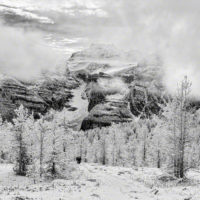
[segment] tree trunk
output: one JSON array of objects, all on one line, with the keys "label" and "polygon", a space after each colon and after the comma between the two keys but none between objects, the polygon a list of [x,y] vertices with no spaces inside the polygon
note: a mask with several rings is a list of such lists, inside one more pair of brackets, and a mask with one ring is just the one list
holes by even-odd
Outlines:
[{"label": "tree trunk", "polygon": [[160,168],[161,166],[160,152],[160,150],[158,150],[157,155],[157,168]]},{"label": "tree trunk", "polygon": [[43,138],[41,133],[40,138],[40,177],[42,177],[43,169]]}]

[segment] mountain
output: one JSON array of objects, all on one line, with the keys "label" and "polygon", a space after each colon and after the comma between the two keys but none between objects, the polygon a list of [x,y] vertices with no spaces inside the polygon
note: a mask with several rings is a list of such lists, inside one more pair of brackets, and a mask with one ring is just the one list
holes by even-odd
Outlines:
[{"label": "mountain", "polygon": [[88,116],[83,120],[81,128],[82,130],[86,130],[92,128],[111,125],[113,123],[124,122],[128,122],[132,120],[134,116],[140,116],[144,117],[153,114],[158,114],[160,110],[160,104],[165,103],[166,95],[161,79],[162,79],[161,75],[162,73],[159,61],[155,59],[147,60],[137,60],[138,55],[134,52],[124,52],[119,50],[112,45],[91,45],[89,48],[72,54],[68,61],[68,67],[71,72],[74,73],[76,77],[86,83],[85,96],[88,100]]},{"label": "mountain", "polygon": [[[162,82],[162,68],[158,59],[137,60],[134,52],[124,52],[119,50],[112,45],[92,45],[84,50],[73,53],[67,62],[67,66],[64,72],[51,73],[47,73],[36,80],[30,82],[17,80],[18,79],[6,76],[1,76],[0,87],[0,112],[4,119],[11,120],[14,116],[14,110],[21,104],[34,113],[36,119],[39,113],[44,114],[50,109],[54,109],[60,111],[65,107],[71,113],[75,111],[77,116],[72,120],[73,127],[84,130],[92,129],[96,127],[109,126],[113,123],[130,122],[135,117],[148,117],[154,114],[159,114],[163,105],[168,101],[169,96]],[[198,101],[191,101],[191,105],[197,109],[200,105]]]},{"label": "mountain", "polygon": [[[15,78],[2,75],[0,82],[0,112],[4,119],[11,120],[14,116],[14,111],[21,103],[30,110],[34,112],[36,119],[38,113],[45,114],[49,109],[62,110],[65,106],[69,111],[73,111],[82,106],[77,104],[82,100],[79,99],[72,107],[69,103],[73,101],[74,95],[74,90],[80,88],[82,89],[75,93],[83,98],[88,100],[88,116],[83,121],[81,126],[83,130],[100,126],[109,125],[114,122],[129,122],[133,117],[131,113],[135,114],[135,94],[133,94],[132,83],[139,79],[144,82],[147,81],[147,77],[154,75],[155,72],[149,68],[149,71],[144,67],[139,66],[135,63],[129,63],[125,61],[127,55],[118,51],[113,45],[91,45],[91,47],[85,50],[78,52],[72,54],[67,63],[67,68],[65,72],[50,73],[43,75],[36,80],[32,81],[22,81]],[[146,90],[141,97],[142,99],[146,98]],[[149,78],[150,84],[154,79],[153,77]],[[145,75],[141,74],[145,71]],[[84,89],[80,87],[84,85]]]}]

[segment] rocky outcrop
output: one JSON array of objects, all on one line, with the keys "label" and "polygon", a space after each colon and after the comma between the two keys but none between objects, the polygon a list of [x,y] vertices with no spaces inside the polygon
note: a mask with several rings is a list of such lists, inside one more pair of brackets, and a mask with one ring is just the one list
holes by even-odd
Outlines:
[{"label": "rocky outcrop", "polygon": [[133,115],[143,117],[148,117],[152,115],[153,114],[159,114],[159,113],[161,110],[162,105],[166,103],[167,102],[167,98],[164,96],[159,95],[154,93],[150,93],[146,87],[139,85],[135,85],[130,88],[130,91],[128,95],[128,100],[130,103],[130,109],[133,114]]},{"label": "rocky outcrop", "polygon": [[44,113],[47,109],[47,105],[45,101],[37,94],[30,90],[24,85],[18,81],[14,79],[9,78],[5,78],[1,80],[0,91],[0,111],[3,118],[6,119],[11,120],[14,114],[14,109],[16,109],[19,105],[23,105],[30,110],[36,112]]},{"label": "rocky outcrop", "polygon": [[[88,109],[89,113],[88,117],[85,118],[82,123],[81,130],[85,130],[97,127],[108,126],[112,124],[112,123],[129,122],[133,119],[133,116],[142,117],[142,118],[149,117],[154,114],[158,115],[161,110],[163,105],[167,102],[167,98],[163,96],[154,93],[150,93],[146,87],[138,85],[131,86],[128,94],[124,98],[112,99],[112,95],[107,95],[100,90],[93,90],[89,92],[88,98],[89,104]],[[99,94],[104,94],[103,98],[99,98]]]},{"label": "rocky outcrop", "polygon": [[94,82],[92,82],[88,84],[84,92],[85,94],[85,96],[88,100],[88,112],[90,112],[94,106],[95,107],[97,104],[104,103],[106,99],[106,94],[104,90],[97,84],[99,83]]},{"label": "rocky outcrop", "polygon": [[24,82],[18,80],[13,78],[5,77],[1,78],[0,85],[0,112],[2,117],[10,121],[14,116],[14,110],[20,106],[21,104],[30,111],[33,112],[36,118],[38,117],[38,112],[43,114],[47,112],[51,108],[58,110],[60,110],[65,107],[72,109],[70,105],[70,101],[73,96],[72,90],[76,88],[80,85],[76,79],[69,75],[70,76],[61,77],[60,79],[56,78],[44,78],[35,82],[30,83]]},{"label": "rocky outcrop", "polygon": [[83,121],[81,127],[81,129],[85,131],[85,130],[92,129],[98,127],[110,126],[113,123],[121,123],[128,122],[132,121],[132,115],[128,108],[128,104],[126,102],[117,100],[114,100],[110,101],[106,101],[105,103],[101,103],[92,108],[92,109],[89,114]]},{"label": "rocky outcrop", "polygon": [[[161,74],[157,62],[150,63],[153,65],[149,65],[147,61],[143,62],[137,62],[137,60],[133,61],[132,58],[135,56],[131,53],[120,52],[113,48],[110,52],[110,46],[99,46],[101,47],[91,46],[90,48],[73,54],[69,60],[69,66],[77,78],[83,80],[87,85],[85,91],[85,95],[88,100],[88,116],[83,120],[81,128],[83,130],[90,129],[96,127],[108,126],[115,123],[131,121],[133,116],[148,117],[153,114],[157,114],[160,112],[161,108],[160,104],[164,102],[160,93],[158,93],[161,81],[159,79]],[[137,85],[138,83],[142,83],[142,85]]]},{"label": "rocky outcrop", "polygon": [[76,71],[74,73],[76,77],[82,80],[87,83],[93,82],[97,82],[98,79],[101,78],[109,79],[114,78],[112,76],[103,72],[102,72],[91,74],[86,70],[82,70],[84,69]]},{"label": "rocky outcrop", "polygon": [[106,59],[115,58],[119,58],[120,55],[119,52],[114,45],[108,45],[102,44],[95,45],[97,44],[92,44],[89,48],[82,51],[77,52],[73,53],[69,60],[69,61],[73,61],[78,59],[82,60],[89,59]]},{"label": "rocky outcrop", "polygon": [[70,107],[70,101],[73,97],[73,93],[72,90],[78,87],[80,84],[76,79],[69,75],[65,76],[67,77],[61,78],[49,78],[42,81],[35,89],[35,90],[40,97],[46,102],[47,106],[56,110],[61,110],[65,107],[71,108]]}]

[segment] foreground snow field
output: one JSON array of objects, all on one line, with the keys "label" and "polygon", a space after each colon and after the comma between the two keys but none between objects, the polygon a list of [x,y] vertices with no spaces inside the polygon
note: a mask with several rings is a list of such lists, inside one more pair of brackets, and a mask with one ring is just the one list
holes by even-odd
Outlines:
[{"label": "foreground snow field", "polygon": [[0,167],[0,200],[16,199],[21,200],[25,199],[50,200],[124,200],[138,199],[145,200],[200,200],[200,177],[198,172],[191,172],[189,175],[191,179],[195,177],[196,181],[191,182],[191,184],[187,184],[180,186],[176,186],[175,183],[167,186],[157,183],[159,182],[155,179],[162,174],[158,169],[148,168],[131,169],[131,168],[101,166],[96,164],[82,164],[78,167],[79,169],[74,180],[55,180],[51,182],[39,183],[35,184],[30,178],[15,176],[12,170],[12,165],[2,164]]}]

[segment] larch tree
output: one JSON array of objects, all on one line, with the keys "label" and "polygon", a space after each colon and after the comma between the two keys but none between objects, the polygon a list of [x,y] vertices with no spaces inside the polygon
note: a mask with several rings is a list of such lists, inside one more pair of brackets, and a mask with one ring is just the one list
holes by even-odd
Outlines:
[{"label": "larch tree", "polygon": [[13,135],[13,139],[12,144],[14,157],[15,163],[14,171],[15,171],[17,175],[26,175],[28,170],[28,166],[30,162],[30,158],[28,154],[29,140],[29,132],[27,127],[28,121],[30,118],[30,114],[29,114],[27,109],[26,109],[21,105],[15,112],[17,116],[13,121],[14,121],[14,125],[12,127]]},{"label": "larch tree", "polygon": [[32,154],[32,167],[31,176],[38,178],[39,176],[40,180],[43,176],[45,171],[44,169],[46,160],[46,154],[48,154],[48,142],[50,134],[49,135],[50,128],[49,130],[49,125],[48,121],[46,121],[44,116],[40,116],[40,119],[38,120],[33,124],[31,132],[32,132],[32,136],[31,141],[30,150]]},{"label": "larch tree", "polygon": [[6,122],[7,121],[3,122],[3,121],[0,115],[0,162],[11,161],[10,159],[11,157],[11,141],[12,137],[11,136],[11,132],[9,131],[10,129],[11,124]]},{"label": "larch tree", "polygon": [[167,125],[169,128],[170,133],[171,133],[169,137],[171,143],[173,147],[173,158],[172,156],[173,164],[173,174],[178,178],[184,178],[187,166],[185,166],[186,162],[185,161],[185,154],[186,146],[188,142],[189,134],[189,127],[190,129],[189,118],[190,114],[188,108],[189,110],[189,96],[191,87],[191,83],[188,80],[186,76],[181,83],[177,91],[177,95],[174,97],[173,101],[169,103],[165,109],[164,115],[166,119]]},{"label": "larch tree", "polygon": [[102,128],[101,131],[101,133],[99,141],[99,147],[100,157],[100,161],[102,164],[103,165],[107,164],[107,145],[106,141],[108,133],[108,130],[106,128]]},{"label": "larch tree", "polygon": [[142,166],[143,166],[147,165],[148,161],[148,155],[150,136],[151,132],[150,125],[150,120],[148,119],[143,119],[139,121],[138,120],[137,127],[137,132],[138,136],[137,141],[138,141],[137,148],[137,156],[136,161],[137,159],[137,165]]},{"label": "larch tree", "polygon": [[163,165],[166,161],[166,153],[168,150],[168,146],[166,143],[167,136],[164,124],[162,119],[160,119],[160,116],[154,116],[153,115],[152,120],[154,124],[154,129],[153,127],[152,132],[150,142],[149,151],[150,153],[152,158],[153,166],[155,166],[158,168],[164,167]]},{"label": "larch tree", "polygon": [[48,132],[49,138],[47,144],[48,145],[48,149],[46,157],[46,175],[52,178],[60,177],[64,177],[68,175],[67,172],[68,174],[67,170],[69,162],[66,158],[65,156],[65,152],[63,150],[63,141],[65,138],[65,131],[63,127],[63,126],[60,125],[60,121],[59,118],[56,117],[56,111],[53,111],[53,110],[49,112],[46,120],[47,120],[48,125],[47,125],[49,129],[49,134]]}]

